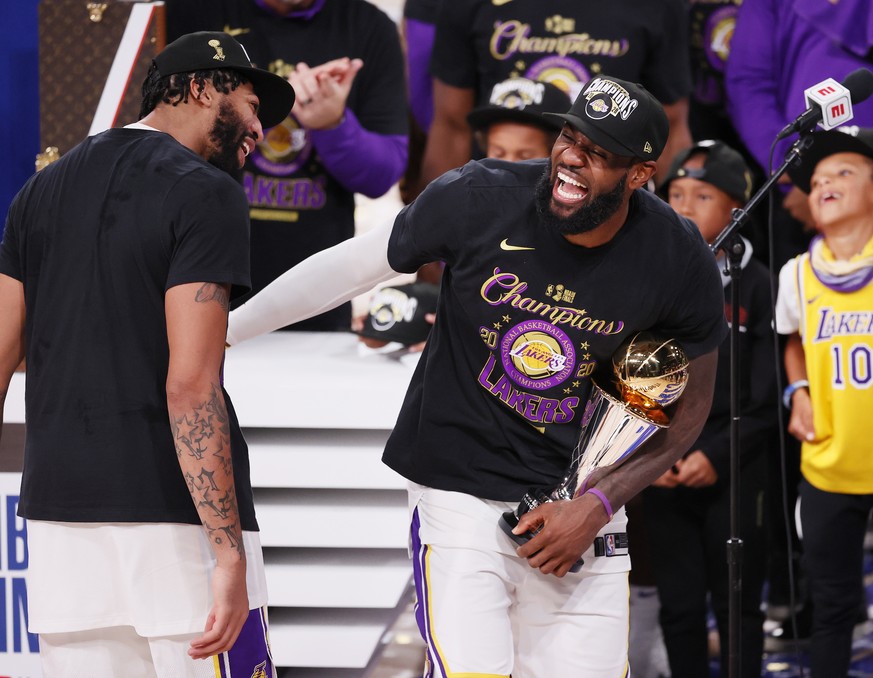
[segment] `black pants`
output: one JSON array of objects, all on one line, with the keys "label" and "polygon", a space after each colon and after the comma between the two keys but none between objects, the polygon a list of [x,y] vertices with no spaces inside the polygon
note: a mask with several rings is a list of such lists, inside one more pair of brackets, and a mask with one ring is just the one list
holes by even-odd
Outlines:
[{"label": "black pants", "polygon": [[[709,675],[707,615],[707,594],[717,622],[721,648],[721,676],[728,676],[729,583],[726,544],[730,534],[730,489],[720,484],[714,487],[700,489],[678,488],[674,489],[650,488],[644,492],[644,510],[656,580],[661,601],[661,624],[670,665],[672,678],[698,678]],[[741,486],[740,536],[743,542],[740,656],[740,675],[744,678],[760,678],[763,647],[763,614],[760,608],[763,584],[766,574],[766,530],[763,517],[766,473],[745,474]]]},{"label": "black pants", "polygon": [[849,670],[853,629],[858,620],[858,603],[864,597],[863,578],[863,545],[870,511],[873,506],[873,495],[850,495],[821,491],[802,479],[799,494],[804,568],[813,605],[813,626],[810,647],[810,673],[812,678],[844,678]]}]

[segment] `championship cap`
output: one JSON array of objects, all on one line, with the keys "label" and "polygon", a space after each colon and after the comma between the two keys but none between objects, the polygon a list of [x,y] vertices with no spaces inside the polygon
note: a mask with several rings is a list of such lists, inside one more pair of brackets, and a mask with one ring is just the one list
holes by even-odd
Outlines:
[{"label": "championship cap", "polygon": [[424,316],[436,312],[439,287],[433,284],[420,282],[402,285],[384,287],[375,293],[370,302],[368,314],[364,322],[364,327],[357,334],[369,338],[409,345],[426,341],[432,325]]},{"label": "championship cap", "polygon": [[844,126],[828,131],[820,131],[812,133],[812,145],[803,152],[799,163],[790,167],[788,173],[794,184],[804,192],[809,193],[812,176],[816,167],[820,161],[831,155],[847,152],[856,153],[873,159],[873,129],[863,128],[856,126]]},{"label": "championship cap", "polygon": [[277,75],[253,66],[243,46],[234,38],[223,32],[208,32],[204,31],[183,35],[165,47],[153,60],[159,74],[163,77],[175,74],[209,70],[236,70],[251,82],[260,101],[258,115],[263,127],[268,128],[279,124],[288,115],[295,99],[294,90],[288,81]]},{"label": "championship cap", "polygon": [[635,157],[645,160],[657,160],[664,148],[669,130],[669,124],[662,105],[641,85],[608,76],[599,76],[588,81],[566,114],[546,113],[546,116],[560,119],[584,134],[599,146],[620,156]]},{"label": "championship cap", "polygon": [[526,78],[512,78],[496,84],[492,89],[488,105],[476,108],[467,115],[467,121],[474,130],[481,130],[497,122],[515,122],[537,126],[551,133],[561,130],[564,121],[543,117],[546,111],[565,110],[571,103],[569,96],[560,88],[550,83],[530,80]]},{"label": "championship cap", "polygon": [[[721,141],[713,140],[703,140],[680,152],[676,155],[660,188],[660,194],[666,198],[670,182],[676,179],[690,177],[711,184],[741,203],[745,203],[750,199],[752,190],[752,173],[741,154]],[[683,167],[690,157],[701,152],[705,156],[703,167],[695,169]]]}]

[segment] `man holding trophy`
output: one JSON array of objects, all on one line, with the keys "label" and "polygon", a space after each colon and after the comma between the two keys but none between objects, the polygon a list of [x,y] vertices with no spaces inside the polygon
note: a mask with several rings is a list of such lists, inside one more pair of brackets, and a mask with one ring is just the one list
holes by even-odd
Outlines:
[{"label": "man holding trophy", "polygon": [[627,675],[629,559],[624,504],[677,461],[695,439],[709,411],[718,346],[726,330],[720,277],[698,229],[645,189],[667,138],[668,122],[661,105],[640,85],[601,75],[588,83],[567,113],[558,114],[564,125],[548,159],[512,163],[489,159],[471,162],[438,178],[388,226],[317,254],[291,270],[230,316],[229,345],[324,310],[400,272],[412,272],[425,263],[442,260],[445,267],[435,322],[382,460],[409,480],[412,558],[418,599],[417,619],[428,649],[426,675],[618,678]]}]

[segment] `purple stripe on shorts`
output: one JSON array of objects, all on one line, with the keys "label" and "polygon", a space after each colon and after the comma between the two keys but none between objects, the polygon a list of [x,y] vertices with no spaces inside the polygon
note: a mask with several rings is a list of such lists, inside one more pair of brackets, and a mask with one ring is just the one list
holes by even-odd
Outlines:
[{"label": "purple stripe on shorts", "polygon": [[428,584],[425,572],[425,563],[429,548],[421,543],[420,534],[420,519],[417,507],[413,513],[411,532],[413,571],[417,600],[415,607],[415,618],[422,637],[426,643],[427,651],[427,666],[423,678],[433,678],[435,662],[439,663],[440,676],[448,676],[441,657],[434,650],[435,646],[429,626],[428,607]]},{"label": "purple stripe on shorts", "polygon": [[250,611],[247,619],[233,647],[219,658],[221,678],[275,678],[276,674],[270,652],[265,608],[259,608]]}]

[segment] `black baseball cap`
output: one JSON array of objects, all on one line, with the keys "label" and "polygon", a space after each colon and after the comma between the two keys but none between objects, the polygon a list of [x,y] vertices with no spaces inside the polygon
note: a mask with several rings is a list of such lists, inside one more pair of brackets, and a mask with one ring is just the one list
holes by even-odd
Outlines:
[{"label": "black baseball cap", "polygon": [[162,77],[174,74],[208,70],[236,70],[251,82],[260,101],[258,117],[264,128],[272,127],[283,121],[290,111],[295,99],[294,90],[288,81],[277,75],[253,66],[243,46],[231,36],[223,32],[202,31],[183,35],[165,47],[152,61]]},{"label": "black baseball cap", "polygon": [[364,322],[364,327],[357,334],[369,338],[409,345],[426,341],[432,325],[425,317],[426,313],[436,313],[439,286],[429,283],[418,282],[402,285],[385,287],[375,292],[370,302],[368,314]]},{"label": "black baseball cap", "polygon": [[811,179],[815,169],[820,161],[831,155],[846,152],[857,153],[873,159],[873,129],[863,128],[856,126],[844,126],[831,130],[812,133],[812,145],[803,152],[799,164],[789,167],[788,173],[794,184],[806,193],[810,192]]},{"label": "black baseball cap", "polygon": [[635,157],[645,160],[657,160],[664,148],[669,130],[669,122],[662,106],[642,85],[603,75],[589,80],[566,114],[546,113],[546,116],[560,119],[584,134],[599,146],[620,156]]},{"label": "black baseball cap", "polygon": [[512,78],[496,84],[492,89],[488,105],[476,108],[467,115],[467,121],[475,131],[482,130],[497,122],[515,122],[537,126],[551,133],[560,130],[564,123],[554,118],[547,118],[542,115],[548,111],[565,110],[571,103],[569,95],[552,83],[531,80],[526,78]]},{"label": "black baseball cap", "polygon": [[[721,141],[715,140],[703,140],[680,152],[676,155],[660,188],[661,195],[666,199],[670,182],[678,178],[690,177],[711,184],[741,203],[745,203],[750,199],[752,190],[752,174],[742,155]],[[682,167],[690,157],[699,153],[705,154],[703,167],[696,169]]]}]

